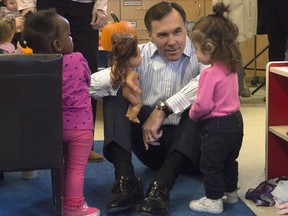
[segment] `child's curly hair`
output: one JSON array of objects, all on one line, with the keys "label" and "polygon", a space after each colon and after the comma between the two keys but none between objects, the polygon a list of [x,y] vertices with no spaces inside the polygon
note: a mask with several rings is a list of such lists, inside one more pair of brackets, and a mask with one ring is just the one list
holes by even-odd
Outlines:
[{"label": "child's curly hair", "polygon": [[229,7],[224,5],[225,4],[221,2],[214,5],[213,10],[214,14],[203,17],[193,26],[192,31],[190,36],[193,43],[198,43],[201,48],[202,53],[206,51],[206,43],[212,43],[215,48],[211,55],[211,59],[216,62],[224,61],[229,68],[234,72],[238,70],[242,67],[242,60],[240,50],[236,40],[238,36],[239,32],[238,27],[228,18],[224,17],[224,13],[229,11]]},{"label": "child's curly hair", "polygon": [[59,28],[58,24],[55,19],[58,15],[53,7],[47,10],[41,10],[36,13],[30,13],[25,17],[24,28],[22,33],[22,37],[28,47],[32,48],[34,53],[54,53],[53,45],[53,41],[58,37]]},{"label": "child's curly hair", "polygon": [[2,17],[4,18],[0,18],[0,30],[1,28],[0,35],[0,44],[7,43],[5,42],[10,42],[13,36],[16,31],[16,23],[14,19],[12,18],[8,18]]},{"label": "child's curly hair", "polygon": [[136,57],[137,55],[137,50],[138,40],[136,36],[132,34],[128,33],[115,33],[112,37],[111,39],[112,43],[112,49],[110,53],[110,62],[111,70],[114,76],[112,80],[113,83],[122,83],[123,78],[124,74],[123,67],[124,69],[127,64],[127,60],[128,62],[131,57]]}]

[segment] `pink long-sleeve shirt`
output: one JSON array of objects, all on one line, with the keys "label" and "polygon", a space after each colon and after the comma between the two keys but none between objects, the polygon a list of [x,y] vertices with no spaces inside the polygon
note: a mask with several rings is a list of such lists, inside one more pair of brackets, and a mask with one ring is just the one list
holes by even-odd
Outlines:
[{"label": "pink long-sleeve shirt", "polygon": [[63,56],[62,93],[62,101],[63,123],[63,129],[78,129],[93,130],[93,116],[91,104],[91,97],[89,91],[90,82],[91,78],[91,72],[89,68],[88,64],[86,60],[81,53],[77,52],[72,53]]},{"label": "pink long-sleeve shirt", "polygon": [[189,116],[191,119],[196,121],[214,117],[218,117],[228,115],[234,113],[240,109],[240,102],[238,94],[238,80],[236,72],[230,72],[224,64],[215,64],[208,68],[204,69],[200,76],[198,87],[198,92],[197,97],[194,103],[191,107],[189,112]]},{"label": "pink long-sleeve shirt", "polygon": [[7,43],[0,44],[0,49],[4,50],[5,51],[9,54],[22,54],[21,51],[20,52],[17,48],[16,50],[15,47],[11,42],[5,42]]}]

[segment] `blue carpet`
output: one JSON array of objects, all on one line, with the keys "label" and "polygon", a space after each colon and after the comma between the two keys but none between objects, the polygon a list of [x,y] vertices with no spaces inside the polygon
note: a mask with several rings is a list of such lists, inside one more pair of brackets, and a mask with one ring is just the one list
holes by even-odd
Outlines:
[{"label": "blue carpet", "polygon": [[[5,173],[5,180],[0,182],[0,216],[50,216],[54,215],[54,208],[52,200],[51,179],[50,170],[42,170],[38,172],[38,177],[30,180],[22,180],[19,172],[15,172]],[[114,181],[114,167],[107,161],[99,163],[89,163],[86,172],[84,193],[88,204],[100,208],[102,216],[107,215],[105,211],[106,203],[111,194],[111,187]],[[204,195],[204,191],[201,176],[184,175],[180,175],[177,180],[175,185],[170,195],[169,216],[205,216],[214,214],[194,212],[189,209],[188,205],[191,199],[198,199]],[[253,216],[255,215],[241,200],[236,204],[224,204],[224,212],[216,215],[231,216]],[[145,188],[147,188],[155,172],[143,166],[134,156],[133,158],[134,166],[135,170],[135,174],[141,178]],[[136,216],[137,209],[135,208],[121,213],[113,214],[115,216]],[[95,142],[94,149],[98,152],[102,152],[102,142]]]}]

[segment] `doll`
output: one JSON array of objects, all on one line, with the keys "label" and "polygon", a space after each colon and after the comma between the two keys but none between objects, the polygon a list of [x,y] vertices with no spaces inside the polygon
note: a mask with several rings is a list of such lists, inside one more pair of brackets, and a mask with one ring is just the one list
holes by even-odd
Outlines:
[{"label": "doll", "polygon": [[110,61],[111,71],[113,75],[112,80],[112,85],[119,84],[124,86],[122,91],[123,97],[127,99],[130,103],[127,111],[126,116],[131,121],[135,123],[141,123],[137,117],[137,116],[142,106],[142,101],[140,96],[142,91],[139,87],[139,82],[140,76],[134,69],[142,63],[142,59],[140,55],[140,50],[138,46],[138,39],[133,35],[129,33],[117,33],[112,36],[112,49],[110,55]]}]

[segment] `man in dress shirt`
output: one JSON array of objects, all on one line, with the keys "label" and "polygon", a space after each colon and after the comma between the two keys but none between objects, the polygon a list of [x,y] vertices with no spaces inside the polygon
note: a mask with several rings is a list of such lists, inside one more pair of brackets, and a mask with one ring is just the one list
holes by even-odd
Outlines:
[{"label": "man in dress shirt", "polygon": [[156,175],[149,187],[145,197],[140,204],[139,213],[145,215],[167,215],[169,198],[169,192],[172,188],[179,173],[185,171],[194,171],[198,164],[200,141],[197,124],[189,119],[187,109],[196,98],[198,81],[196,78],[204,66],[197,62],[194,48],[187,36],[186,21],[186,14],[182,7],[176,3],[160,2],[151,7],[146,14],[144,20],[150,39],[148,43],[140,45],[142,60],[142,64],[136,69],[140,76],[140,86],[142,93],[143,106],[138,116],[140,124],[131,123],[125,115],[129,103],[122,97],[121,86],[111,86],[111,80],[110,67],[92,76],[90,91],[92,97],[97,98],[104,97],[104,155],[115,167],[115,183],[112,190],[112,195],[107,205],[107,213],[118,212],[133,207],[135,203],[143,198],[143,187],[140,179],[134,176],[133,166],[131,160],[132,150],[142,163],[148,167],[157,171]]}]

